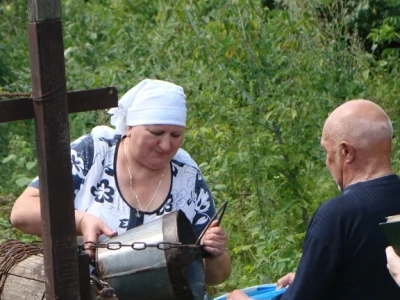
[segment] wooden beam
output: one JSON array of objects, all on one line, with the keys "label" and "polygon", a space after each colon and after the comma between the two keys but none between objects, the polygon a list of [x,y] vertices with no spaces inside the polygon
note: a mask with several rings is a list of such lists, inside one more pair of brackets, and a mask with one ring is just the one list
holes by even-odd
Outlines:
[{"label": "wooden beam", "polygon": [[28,0],[29,10],[28,34],[32,85],[33,108],[35,117],[36,142],[40,183],[40,202],[42,221],[43,255],[44,255],[46,286],[46,300],[81,300],[80,293],[73,196],[69,139],[69,128],[63,40],[62,33],[61,12],[61,4],[59,0]]},{"label": "wooden beam", "polygon": [[[117,90],[111,86],[107,88],[104,88],[88,90],[69,92],[67,93],[68,105],[68,113],[84,112],[84,111],[105,109],[118,106]],[[0,123],[2,123],[20,120],[30,119],[34,118],[33,102],[32,98],[19,98],[21,99],[7,100],[0,100]]]}]

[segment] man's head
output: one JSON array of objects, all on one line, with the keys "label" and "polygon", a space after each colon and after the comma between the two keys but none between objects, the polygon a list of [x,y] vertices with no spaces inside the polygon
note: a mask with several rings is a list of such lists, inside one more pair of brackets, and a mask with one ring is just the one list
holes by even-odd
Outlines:
[{"label": "man's head", "polygon": [[391,121],[385,112],[376,104],[370,101],[361,99],[349,101],[336,108],[329,116],[326,121],[323,130],[321,140],[321,145],[326,151],[326,164],[338,186],[341,191],[345,187],[358,181],[367,180],[377,176],[384,175],[392,172],[390,164],[391,141],[393,132]]}]

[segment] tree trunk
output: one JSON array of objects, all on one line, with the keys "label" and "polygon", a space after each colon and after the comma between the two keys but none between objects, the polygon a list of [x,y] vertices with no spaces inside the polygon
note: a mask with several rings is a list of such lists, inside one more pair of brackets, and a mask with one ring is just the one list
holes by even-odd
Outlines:
[{"label": "tree trunk", "polygon": [[17,263],[11,268],[6,277],[2,291],[0,295],[0,299],[5,300],[13,300],[17,299],[24,300],[41,300],[45,299],[45,280],[44,269],[43,254],[36,254],[38,255],[31,256]]}]

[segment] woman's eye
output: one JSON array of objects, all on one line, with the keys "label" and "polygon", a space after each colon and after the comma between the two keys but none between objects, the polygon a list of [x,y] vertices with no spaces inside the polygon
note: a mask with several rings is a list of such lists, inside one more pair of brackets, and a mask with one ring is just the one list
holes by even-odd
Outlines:
[{"label": "woman's eye", "polygon": [[157,131],[151,131],[149,130],[150,133],[156,136],[160,136],[164,133],[160,131],[161,132]]}]

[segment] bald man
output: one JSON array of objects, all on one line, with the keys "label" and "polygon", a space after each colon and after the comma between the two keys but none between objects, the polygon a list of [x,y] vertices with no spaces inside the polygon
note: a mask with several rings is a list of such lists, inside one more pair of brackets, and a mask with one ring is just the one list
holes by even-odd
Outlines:
[{"label": "bald man", "polygon": [[[283,294],[274,298],[274,300],[357,300],[400,299],[400,289],[388,272],[385,249],[389,244],[379,226],[379,222],[384,222],[387,216],[400,214],[400,178],[393,173],[391,165],[391,142],[393,131],[390,119],[378,105],[368,100],[352,100],[341,105],[330,114],[323,127],[321,145],[326,152],[326,165],[342,194],[322,204],[315,213],[310,223],[304,240],[302,256],[296,273],[289,273],[277,282],[278,287],[289,286]],[[228,300],[239,300],[250,299],[238,290],[229,295]]]}]

